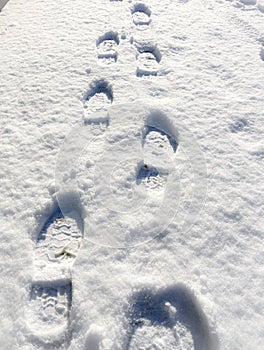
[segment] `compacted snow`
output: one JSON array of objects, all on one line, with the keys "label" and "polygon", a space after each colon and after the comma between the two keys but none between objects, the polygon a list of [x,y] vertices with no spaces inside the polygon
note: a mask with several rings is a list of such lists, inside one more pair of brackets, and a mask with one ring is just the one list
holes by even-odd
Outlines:
[{"label": "compacted snow", "polygon": [[264,329],[263,316],[263,175],[264,8],[263,0],[218,1],[208,0],[175,1],[81,0],[10,0],[0,12],[0,68],[1,164],[0,174],[1,194],[1,228],[0,349],[45,350],[49,349],[90,350],[219,350],[262,350]]}]

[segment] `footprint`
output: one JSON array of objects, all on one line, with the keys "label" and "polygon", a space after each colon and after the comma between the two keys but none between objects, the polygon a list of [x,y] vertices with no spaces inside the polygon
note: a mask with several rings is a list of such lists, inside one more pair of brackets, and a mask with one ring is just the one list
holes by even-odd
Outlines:
[{"label": "footprint", "polygon": [[142,290],[133,295],[128,312],[128,316],[130,325],[130,331],[125,348],[127,350],[163,350],[167,349],[188,350],[215,350],[219,349],[219,345],[217,337],[210,328],[208,321],[197,300],[190,290],[182,284],[178,284],[153,292],[149,289]]},{"label": "footprint", "polygon": [[38,236],[35,249],[34,260],[34,273],[30,296],[30,310],[28,310],[30,327],[32,333],[45,342],[60,341],[56,338],[62,337],[62,333],[66,333],[69,323],[69,318],[71,306],[72,293],[71,272],[71,268],[75,260],[83,238],[83,230],[82,225],[78,219],[69,216],[65,217],[59,208],[48,218]]},{"label": "footprint", "polygon": [[147,29],[151,21],[150,15],[151,17],[151,12],[148,7],[144,4],[140,3],[137,4],[135,4],[131,12],[132,14],[133,22],[137,27],[138,29],[143,30]]},{"label": "footprint", "polygon": [[83,100],[84,116],[84,122],[86,125],[89,121],[89,118],[92,114],[101,110],[105,110],[112,104],[113,100],[113,93],[112,88],[108,82],[103,79],[95,81],[91,85],[90,83],[90,87],[88,91],[85,95]]},{"label": "footprint", "polygon": [[149,76],[156,76],[158,73],[160,67],[160,63],[162,56],[156,46],[148,45],[143,45],[138,47],[137,48],[138,52],[137,57],[137,69],[136,74],[138,77]]},{"label": "footprint", "polygon": [[144,164],[139,170],[137,178],[137,184],[143,184],[147,189],[156,190],[164,190],[169,172],[168,164],[171,163],[175,153],[178,145],[175,139],[174,139],[164,131],[161,130],[155,127],[146,126],[143,139],[144,157]]},{"label": "footprint", "polygon": [[116,62],[118,57],[117,50],[119,44],[119,40],[118,35],[116,32],[107,32],[107,33],[100,37],[98,39],[96,44],[97,48],[98,59],[100,63],[104,65],[108,65],[112,64]]}]

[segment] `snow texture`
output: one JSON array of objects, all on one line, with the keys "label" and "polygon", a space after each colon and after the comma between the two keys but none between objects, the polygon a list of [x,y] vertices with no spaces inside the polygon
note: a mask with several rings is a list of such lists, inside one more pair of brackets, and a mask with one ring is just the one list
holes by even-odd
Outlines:
[{"label": "snow texture", "polygon": [[27,0],[0,1],[0,72],[1,160],[0,177],[1,191],[0,212],[1,228],[0,349],[7,350],[162,350],[166,349],[197,350],[261,350],[263,346],[263,271],[263,188],[264,156],[263,133],[264,50],[264,0],[162,0],[158,1],[110,0]]}]

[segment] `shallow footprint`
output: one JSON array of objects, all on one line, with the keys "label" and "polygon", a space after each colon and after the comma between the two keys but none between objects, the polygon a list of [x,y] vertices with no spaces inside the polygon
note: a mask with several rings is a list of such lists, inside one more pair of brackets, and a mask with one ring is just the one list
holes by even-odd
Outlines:
[{"label": "shallow footprint", "polygon": [[219,349],[219,345],[217,337],[211,330],[205,315],[199,305],[195,297],[188,288],[181,284],[161,289],[154,293],[149,289],[144,289],[134,294],[131,300],[131,306],[128,312],[128,316],[130,321],[130,333],[125,348],[127,350],[165,350],[169,349],[186,350],[215,350]]}]

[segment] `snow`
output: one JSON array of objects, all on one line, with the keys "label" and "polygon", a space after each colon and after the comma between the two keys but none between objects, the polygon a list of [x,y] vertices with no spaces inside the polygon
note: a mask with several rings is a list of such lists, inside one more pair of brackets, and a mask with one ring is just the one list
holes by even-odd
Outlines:
[{"label": "snow", "polygon": [[1,229],[0,348],[17,350],[76,349],[100,350],[171,349],[197,350],[206,349],[262,349],[264,329],[263,324],[263,94],[264,88],[263,1],[162,0],[158,2],[146,1],[10,0],[0,13],[1,61],[0,77],[1,159],[0,179],[1,187]]}]

